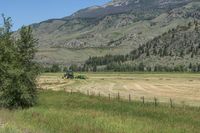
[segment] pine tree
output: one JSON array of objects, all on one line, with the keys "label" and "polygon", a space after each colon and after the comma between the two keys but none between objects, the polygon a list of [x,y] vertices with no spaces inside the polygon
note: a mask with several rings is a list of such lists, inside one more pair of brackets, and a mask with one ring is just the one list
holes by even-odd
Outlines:
[{"label": "pine tree", "polygon": [[184,51],[182,50],[181,49],[180,56],[181,57],[183,58],[184,54]]},{"label": "pine tree", "polygon": [[157,51],[156,48],[153,48],[153,55],[157,55]]},{"label": "pine tree", "polygon": [[165,47],[164,46],[163,55],[164,56],[168,56],[167,48]]},{"label": "pine tree", "polygon": [[143,63],[140,63],[138,67],[139,72],[140,71],[144,71],[145,66],[144,65]]},{"label": "pine tree", "polygon": [[193,66],[191,62],[189,65],[189,69],[192,69]]},{"label": "pine tree", "polygon": [[151,55],[150,54],[149,50],[147,50],[146,55],[147,57]]},{"label": "pine tree", "polygon": [[96,72],[97,70],[97,66],[95,64],[93,67],[93,72]]},{"label": "pine tree", "polygon": [[194,56],[193,52],[191,55],[191,58],[195,57]]}]

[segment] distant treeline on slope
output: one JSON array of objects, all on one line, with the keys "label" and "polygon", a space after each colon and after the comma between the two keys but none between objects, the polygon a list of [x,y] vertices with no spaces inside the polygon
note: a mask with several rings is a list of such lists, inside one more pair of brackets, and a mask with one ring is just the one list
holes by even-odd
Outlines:
[{"label": "distant treeline on slope", "polygon": [[177,26],[177,28],[169,30],[169,31],[157,37],[143,45],[140,46],[129,54],[125,55],[107,55],[103,57],[90,57],[85,63],[81,69],[83,71],[182,71],[186,71],[199,72],[200,70],[200,23],[195,20],[189,23],[185,26]]}]

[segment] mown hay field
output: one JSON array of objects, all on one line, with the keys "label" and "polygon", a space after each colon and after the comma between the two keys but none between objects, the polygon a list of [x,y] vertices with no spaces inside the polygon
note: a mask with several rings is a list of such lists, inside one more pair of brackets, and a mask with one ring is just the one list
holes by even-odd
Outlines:
[{"label": "mown hay field", "polygon": [[131,96],[131,100],[135,100],[140,101],[141,97],[145,97],[145,101],[153,101],[155,97],[160,102],[169,103],[171,98],[174,104],[182,105],[200,106],[200,74],[184,73],[186,74],[174,73],[155,73],[153,74],[149,73],[143,74],[145,73],[82,73],[82,75],[86,75],[88,78],[85,80],[76,79],[72,80],[66,79],[62,79],[63,73],[48,73],[41,75],[38,79],[38,84],[40,88],[45,89],[49,89],[57,91],[64,90],[69,92],[73,91],[74,92],[80,92],[86,94],[90,93],[90,95],[99,95],[103,96],[108,97],[110,93],[111,98],[115,98],[120,94],[120,99],[129,99],[129,95]]}]

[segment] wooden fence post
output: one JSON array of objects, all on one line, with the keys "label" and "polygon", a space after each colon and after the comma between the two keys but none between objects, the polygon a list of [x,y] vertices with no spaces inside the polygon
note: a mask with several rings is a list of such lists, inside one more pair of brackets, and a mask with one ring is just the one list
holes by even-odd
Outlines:
[{"label": "wooden fence post", "polygon": [[120,99],[120,93],[118,91],[118,102]]},{"label": "wooden fence post", "polygon": [[73,93],[71,88],[71,95]]},{"label": "wooden fence post", "polygon": [[170,97],[170,107],[173,108],[173,101]]},{"label": "wooden fence post", "polygon": [[87,90],[87,94],[89,97],[89,90]]},{"label": "wooden fence post", "polygon": [[101,95],[99,91],[99,93],[99,98]]},{"label": "wooden fence post", "polygon": [[109,92],[109,102],[111,100],[111,96]]},{"label": "wooden fence post", "polygon": [[129,94],[129,102],[131,102],[131,94]]},{"label": "wooden fence post", "polygon": [[143,105],[144,103],[145,105],[145,98],[144,97],[145,96],[141,97]]},{"label": "wooden fence post", "polygon": [[154,98],[154,102],[155,106],[156,107],[158,103],[157,104],[158,100],[155,96]]}]

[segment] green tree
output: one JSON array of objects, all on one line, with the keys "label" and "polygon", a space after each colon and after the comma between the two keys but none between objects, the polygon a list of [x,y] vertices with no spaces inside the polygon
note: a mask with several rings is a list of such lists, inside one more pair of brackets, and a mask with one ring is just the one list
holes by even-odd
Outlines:
[{"label": "green tree", "polygon": [[68,71],[68,67],[65,66],[63,69],[63,72],[67,72]]},{"label": "green tree", "polygon": [[146,55],[146,56],[150,56],[150,54],[149,50],[147,50]]},{"label": "green tree", "polygon": [[97,70],[97,65],[94,65],[93,68],[93,72],[96,72]]},{"label": "green tree", "polygon": [[24,108],[32,106],[36,103],[37,97],[37,88],[35,82],[36,79],[38,74],[39,74],[39,70],[37,64],[33,61],[36,50],[35,45],[37,41],[37,40],[34,39],[32,35],[32,31],[30,27],[22,27],[20,34],[20,38],[17,40],[12,38],[12,36],[11,27],[12,27],[10,18],[6,18],[3,16],[4,21],[4,25],[1,29],[0,36],[0,105],[4,107],[11,108],[17,108],[19,107]]},{"label": "green tree", "polygon": [[76,72],[77,70],[78,72],[78,66],[76,64],[72,64],[69,68],[71,70]]},{"label": "green tree", "polygon": [[181,49],[180,56],[181,57],[183,58],[184,54],[184,51],[182,50]]},{"label": "green tree", "polygon": [[163,54],[163,56],[168,56],[168,54],[167,47],[164,47]]},{"label": "green tree", "polygon": [[145,67],[143,63],[141,62],[138,67],[139,72],[140,71],[144,71],[144,69]]},{"label": "green tree", "polygon": [[53,64],[50,69],[50,71],[54,73],[55,72],[61,72],[61,69],[58,64]]}]

